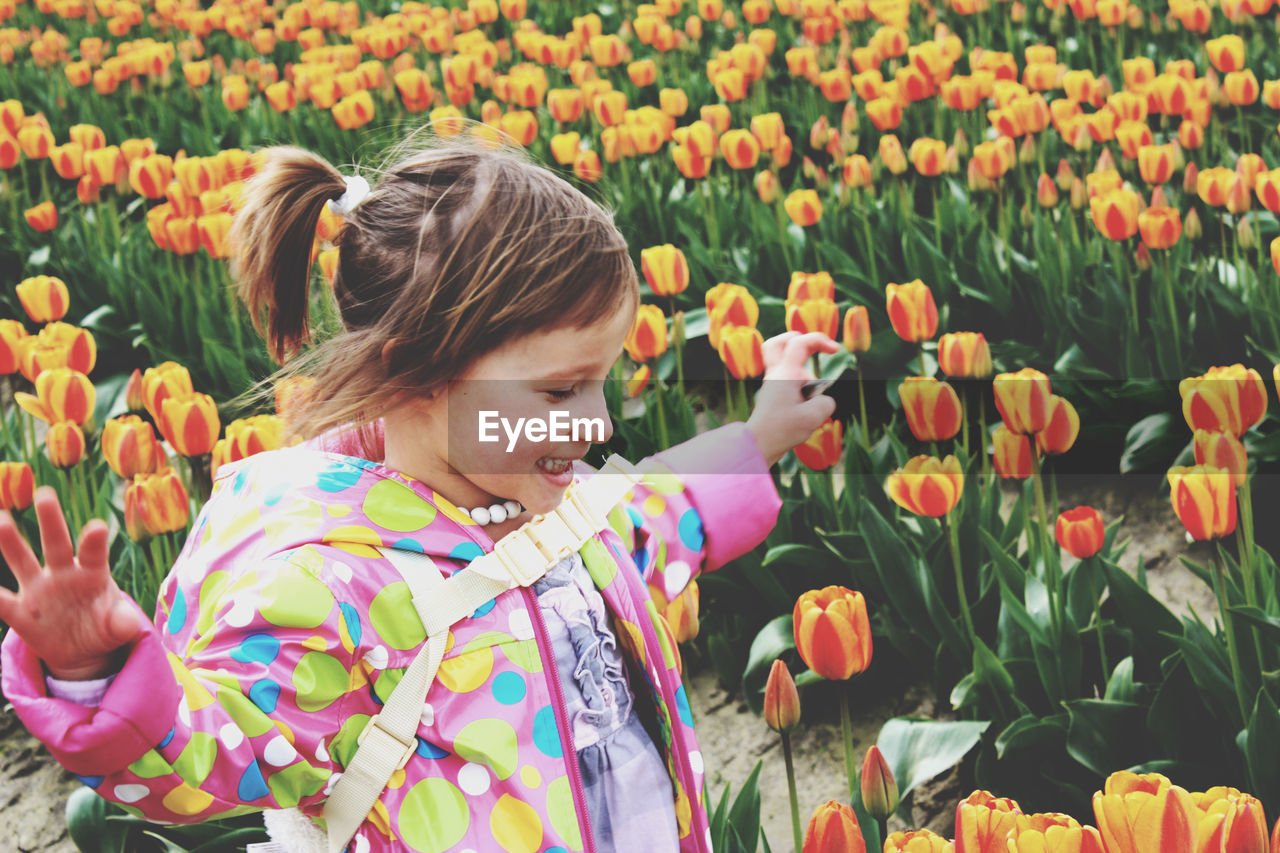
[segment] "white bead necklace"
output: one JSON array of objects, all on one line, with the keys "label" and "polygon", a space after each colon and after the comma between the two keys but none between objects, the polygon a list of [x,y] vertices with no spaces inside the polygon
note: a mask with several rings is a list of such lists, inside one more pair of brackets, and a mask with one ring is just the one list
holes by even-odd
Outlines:
[{"label": "white bead necklace", "polygon": [[493,523],[501,523],[520,514],[524,508],[519,502],[512,500],[508,500],[492,504],[487,507],[478,507],[470,509],[458,507],[459,511],[467,515],[478,525],[483,526]]}]

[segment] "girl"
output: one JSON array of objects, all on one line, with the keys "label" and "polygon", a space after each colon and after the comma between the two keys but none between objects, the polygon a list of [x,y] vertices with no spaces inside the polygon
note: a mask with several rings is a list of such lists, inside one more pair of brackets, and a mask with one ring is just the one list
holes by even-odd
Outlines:
[{"label": "girl", "polygon": [[[296,147],[269,149],[235,222],[240,292],[277,358],[287,359],[310,338],[310,250],[321,209],[330,202],[345,218],[334,290],[344,330],[307,359],[315,380],[293,426],[309,442],[221,467],[212,493],[161,592],[154,624],[113,584],[107,567],[107,526],[86,524],[76,553],[51,489],[35,500],[47,566],[41,567],[7,515],[0,516],[0,550],[22,586],[17,596],[0,590],[0,619],[13,626],[3,644],[3,692],[25,723],[66,767],[103,796],[157,821],[195,822],[257,809],[300,811],[267,822],[288,850],[314,849],[328,798],[350,767],[366,730],[429,639],[420,597],[409,592],[426,578],[459,576],[506,534],[553,510],[594,473],[579,461],[590,448],[586,436],[483,440],[482,417],[599,419],[609,431],[602,385],[620,353],[638,303],[638,282],[625,242],[608,215],[564,181],[515,152],[450,143],[404,154],[373,189]],[[329,831],[331,851],[708,851],[702,767],[674,642],[650,598],[673,599],[701,571],[711,571],[763,541],[780,507],[768,468],[833,413],[833,400],[800,394],[810,355],[837,348],[826,336],[789,334],[766,343],[766,381],[749,422],[729,424],[655,456],[601,530],[551,566],[525,565],[526,578],[449,625],[444,652],[401,766],[374,787],[376,802],[345,832]],[[402,574],[407,554],[429,557],[416,574]]]}]

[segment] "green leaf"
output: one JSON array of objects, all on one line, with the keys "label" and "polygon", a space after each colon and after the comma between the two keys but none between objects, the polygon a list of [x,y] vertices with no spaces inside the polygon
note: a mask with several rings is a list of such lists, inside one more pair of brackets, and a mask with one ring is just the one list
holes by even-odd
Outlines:
[{"label": "green leaf", "polygon": [[762,700],[759,695],[772,662],[795,648],[792,613],[787,613],[768,622],[756,635],[751,644],[741,682],[743,693],[753,707]]},{"label": "green leaf", "polygon": [[990,726],[990,721],[937,721],[901,717],[888,720],[881,729],[876,741],[898,784],[900,796],[904,798],[917,786],[944,772],[959,762],[980,740],[983,732]]},{"label": "green leaf", "polygon": [[109,804],[93,790],[87,787],[81,787],[72,793],[67,802],[65,813],[69,835],[81,853],[125,853],[129,827],[111,826],[106,819],[108,809],[118,812],[118,807]]},{"label": "green leaf", "polygon": [[1129,767],[1146,757],[1142,752],[1146,740],[1144,707],[1135,703],[1087,699],[1079,699],[1064,703],[1070,718],[1067,740],[1067,750],[1071,757],[1102,777],[1114,771]]},{"label": "green leaf", "polygon": [[1280,749],[1280,711],[1265,690],[1259,690],[1251,717],[1244,738],[1245,754],[1250,783],[1250,792],[1266,803],[1274,803],[1280,795],[1280,765],[1275,760],[1276,751]]},{"label": "green leaf", "polygon": [[1153,469],[1167,464],[1167,460],[1175,456],[1186,442],[1185,429],[1180,429],[1181,424],[1169,412],[1161,412],[1146,417],[1134,424],[1127,433],[1119,467],[1122,474]]},{"label": "green leaf", "polygon": [[1118,623],[1125,625],[1132,631],[1134,644],[1157,659],[1162,659],[1175,649],[1169,637],[1181,633],[1181,625],[1165,605],[1153,596],[1123,570],[1110,561],[1097,557],[1101,561],[1106,573],[1111,603],[1119,613]]},{"label": "green leaf", "polygon": [[1008,725],[995,740],[996,756],[1002,759],[1007,751],[1032,748],[1049,740],[1064,740],[1067,729],[1068,715],[1063,711],[1050,717],[1042,717],[1037,714],[1024,714]]},{"label": "green leaf", "polygon": [[754,841],[760,835],[760,820],[761,798],[757,781],[763,764],[759,759],[735,799],[727,817],[746,850],[755,850],[754,845],[746,845],[746,840]]},{"label": "green leaf", "polygon": [[1123,702],[1134,702],[1137,698],[1137,692],[1133,678],[1134,661],[1132,655],[1120,661],[1115,667],[1107,683],[1104,699],[1108,701]]}]

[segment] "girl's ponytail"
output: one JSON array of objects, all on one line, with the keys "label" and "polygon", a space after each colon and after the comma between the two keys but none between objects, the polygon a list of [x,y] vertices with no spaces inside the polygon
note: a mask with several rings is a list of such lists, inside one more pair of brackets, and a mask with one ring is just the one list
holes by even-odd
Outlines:
[{"label": "girl's ponytail", "polygon": [[264,162],[260,171],[250,180],[242,206],[235,216],[230,236],[236,267],[239,295],[246,305],[258,331],[265,336],[272,357],[281,364],[311,338],[308,317],[311,254],[321,213],[329,200],[339,198],[347,188],[342,174],[322,157],[294,146],[275,146],[262,152]]}]

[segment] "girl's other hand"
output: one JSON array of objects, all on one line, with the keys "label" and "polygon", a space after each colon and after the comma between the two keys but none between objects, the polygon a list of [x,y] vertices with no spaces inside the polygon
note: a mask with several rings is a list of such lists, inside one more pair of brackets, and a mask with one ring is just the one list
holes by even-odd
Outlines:
[{"label": "girl's other hand", "polygon": [[808,439],[813,432],[835,412],[836,402],[829,396],[820,393],[807,401],[800,389],[805,382],[816,378],[808,366],[809,359],[816,353],[834,353],[840,348],[837,342],[821,333],[788,332],[766,340],[762,346],[765,369],[762,386],[756,396],[754,410],[746,423],[770,467],[788,451]]},{"label": "girl's other hand", "polygon": [[45,664],[51,676],[66,680],[85,680],[101,677],[115,670],[116,652],[140,636],[143,628],[141,618],[111,577],[108,561],[108,527],[100,520],[91,520],[81,532],[78,549],[74,549],[55,490],[43,486],[35,492],[34,502],[46,564],[43,568],[8,512],[0,511],[0,553],[20,585],[17,594],[0,588],[0,619],[9,624]]}]

